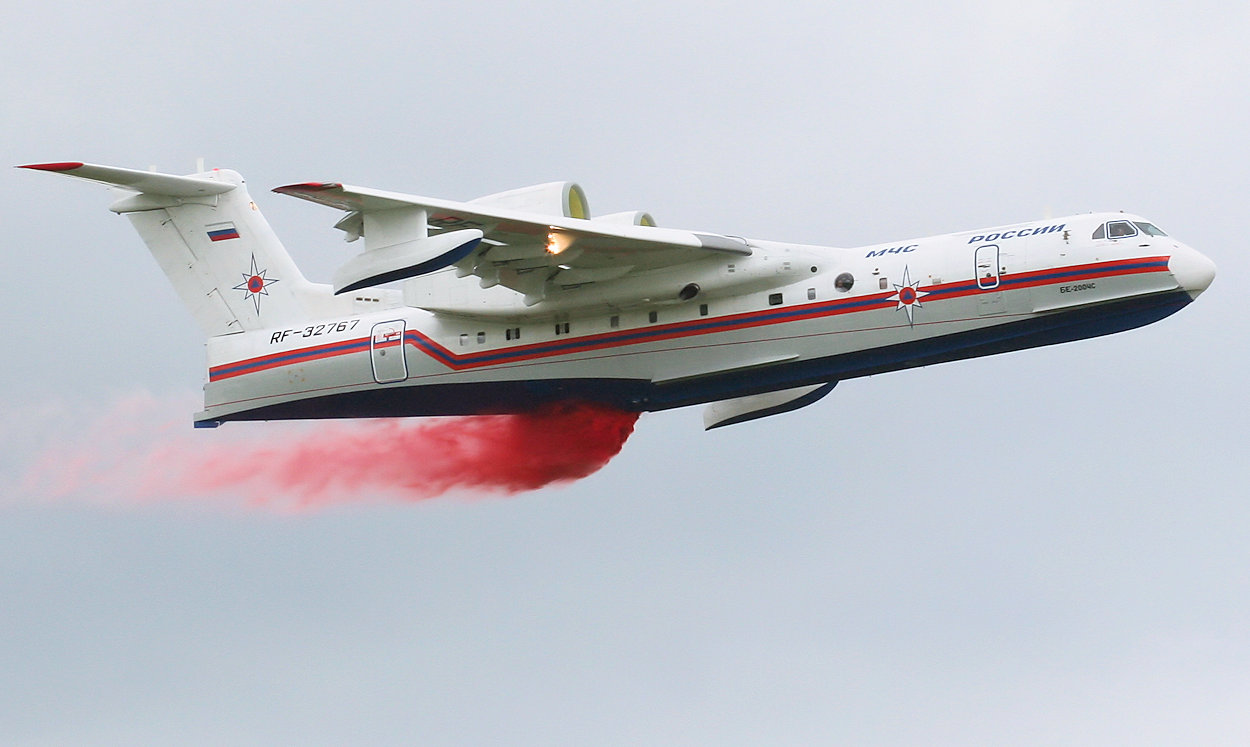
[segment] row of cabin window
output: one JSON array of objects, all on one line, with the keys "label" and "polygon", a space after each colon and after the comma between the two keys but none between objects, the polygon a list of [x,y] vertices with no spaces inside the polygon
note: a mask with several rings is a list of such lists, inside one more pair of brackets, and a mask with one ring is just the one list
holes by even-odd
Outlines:
[{"label": "row of cabin window", "polygon": [[[849,291],[854,282],[853,277],[848,273],[844,273],[835,280],[835,288],[841,292]],[[568,321],[554,323],[554,333],[558,336],[570,334],[571,327]],[[521,327],[513,327],[505,330],[505,339],[509,341],[519,340],[521,336]],[[768,304],[772,306],[781,305],[785,302],[782,292],[768,294]],[[609,328],[616,329],[620,327],[620,315],[614,315],[609,318]],[[817,293],[815,287],[807,288],[806,294],[809,301],[816,300]],[[649,311],[648,316],[648,323],[657,323],[659,318],[658,311]],[[704,303],[699,305],[699,316],[706,316],[710,313],[708,304]],[[485,343],[487,333],[479,331],[476,336],[478,345]],[[460,334],[460,344],[464,346],[468,345],[470,334]],[[888,278],[882,277],[879,281],[879,287],[883,290],[888,289]]]}]

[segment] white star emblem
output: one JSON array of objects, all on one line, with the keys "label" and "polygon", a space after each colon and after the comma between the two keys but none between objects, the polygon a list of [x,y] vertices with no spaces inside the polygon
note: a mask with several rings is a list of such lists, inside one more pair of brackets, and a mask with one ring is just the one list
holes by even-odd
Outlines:
[{"label": "white star emblem", "polygon": [[267,270],[259,270],[253,253],[251,259],[250,272],[242,274],[243,282],[233,287],[234,290],[241,290],[245,292],[245,299],[253,300],[257,315],[260,313],[260,295],[269,295],[267,287],[279,280],[266,277]]},{"label": "white star emblem", "polygon": [[920,282],[911,282],[909,274],[909,268],[905,266],[902,284],[894,284],[895,294],[885,300],[892,301],[897,301],[896,311],[900,309],[905,309],[908,318],[909,326],[914,325],[913,314],[913,308],[923,308],[919,299],[929,294],[919,290]]}]

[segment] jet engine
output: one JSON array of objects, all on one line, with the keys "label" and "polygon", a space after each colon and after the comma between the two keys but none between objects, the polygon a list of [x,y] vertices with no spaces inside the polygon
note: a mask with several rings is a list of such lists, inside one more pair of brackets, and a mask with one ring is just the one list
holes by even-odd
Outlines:
[{"label": "jet engine", "polygon": [[653,218],[649,213],[642,211],[624,211],[594,218],[595,221],[612,223],[654,227],[656,224]]},{"label": "jet engine", "polygon": [[590,215],[585,194],[581,187],[573,182],[552,182],[496,193],[475,199],[469,202],[502,209],[548,215],[557,215],[570,218],[588,219]]}]

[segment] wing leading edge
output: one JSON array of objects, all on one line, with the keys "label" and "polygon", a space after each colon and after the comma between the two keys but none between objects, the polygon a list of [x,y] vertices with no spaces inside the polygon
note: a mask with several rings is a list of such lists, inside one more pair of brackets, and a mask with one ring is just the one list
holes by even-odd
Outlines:
[{"label": "wing leading edge", "polygon": [[[364,237],[365,256],[382,247],[394,252],[394,245],[452,231],[479,230],[483,239],[473,252],[455,260],[458,276],[476,275],[484,289],[499,284],[524,294],[526,307],[535,305],[561,290],[590,284],[629,280],[658,269],[702,260],[723,261],[752,255],[752,247],[743,239],[723,235],[574,217],[563,214],[546,214],[491,205],[488,198],[469,203],[430,198],[333,183],[306,183],[277,187],[275,191],[348,212],[336,225],[350,242]],[[408,236],[396,236],[393,225],[410,225]]]}]

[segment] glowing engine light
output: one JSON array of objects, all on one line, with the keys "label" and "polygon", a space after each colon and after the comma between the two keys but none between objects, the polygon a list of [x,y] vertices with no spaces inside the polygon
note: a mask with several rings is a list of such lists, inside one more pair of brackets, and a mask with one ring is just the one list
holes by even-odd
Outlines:
[{"label": "glowing engine light", "polygon": [[571,238],[565,235],[562,235],[554,230],[550,230],[547,237],[546,251],[552,255],[558,255],[568,249],[571,243]]}]

